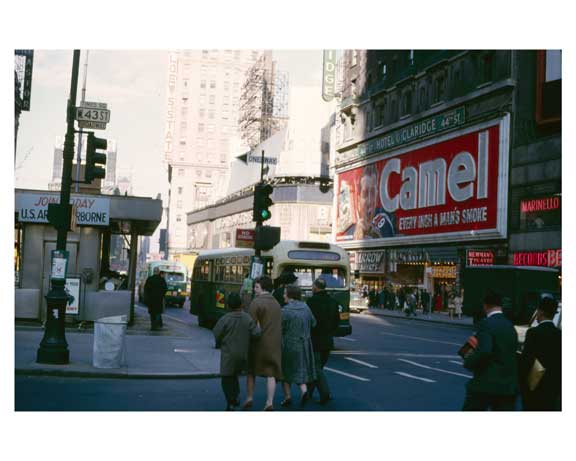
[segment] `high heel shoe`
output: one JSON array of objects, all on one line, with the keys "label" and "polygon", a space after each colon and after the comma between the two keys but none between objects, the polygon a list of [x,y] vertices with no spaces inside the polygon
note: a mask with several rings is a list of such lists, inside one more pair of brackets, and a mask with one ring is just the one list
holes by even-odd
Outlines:
[{"label": "high heel shoe", "polygon": [[253,406],[253,400],[246,400],[242,406],[242,409],[245,410],[251,409]]},{"label": "high heel shoe", "polygon": [[273,406],[272,404],[270,405],[264,406],[266,407],[262,410],[264,411],[273,411]]},{"label": "high heel shoe", "polygon": [[292,399],[289,397],[285,399],[279,404],[283,407],[286,407],[291,406],[292,402]]}]

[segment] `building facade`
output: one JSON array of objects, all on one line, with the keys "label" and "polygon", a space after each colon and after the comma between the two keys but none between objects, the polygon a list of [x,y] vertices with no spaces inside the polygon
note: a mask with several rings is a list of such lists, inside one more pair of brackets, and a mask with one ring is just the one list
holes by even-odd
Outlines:
[{"label": "building facade", "polygon": [[350,252],[352,264],[360,283],[379,289],[385,285],[418,287],[443,295],[449,290],[458,289],[463,268],[468,265],[507,264],[561,266],[561,51],[472,50],[434,51],[402,50],[350,50],[343,55],[344,76],[341,102],[336,115],[335,240]]},{"label": "building facade", "polygon": [[183,50],[169,53],[167,107],[164,137],[163,157],[168,167],[169,189],[167,222],[168,254],[180,253],[186,250],[186,212],[204,207],[226,194],[231,154],[244,152],[248,149],[241,141],[239,130],[239,100],[247,72],[262,55],[262,51],[252,50]]}]

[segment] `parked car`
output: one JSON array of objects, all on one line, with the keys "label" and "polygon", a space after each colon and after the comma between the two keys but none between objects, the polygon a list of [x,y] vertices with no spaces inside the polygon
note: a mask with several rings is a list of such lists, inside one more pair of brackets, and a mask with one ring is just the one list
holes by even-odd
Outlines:
[{"label": "parked car", "polygon": [[364,297],[358,292],[355,291],[350,293],[350,311],[358,313],[368,309],[368,305],[369,299],[368,297]]}]

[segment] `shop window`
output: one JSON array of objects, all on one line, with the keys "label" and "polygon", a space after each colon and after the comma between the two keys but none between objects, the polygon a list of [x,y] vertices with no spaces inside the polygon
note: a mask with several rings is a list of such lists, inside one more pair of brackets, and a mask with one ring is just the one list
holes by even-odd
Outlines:
[{"label": "shop window", "polygon": [[561,60],[562,56],[560,50],[543,50],[537,52],[536,101],[536,110],[535,117],[537,125],[547,125],[558,124],[561,120],[561,93],[562,87]]}]

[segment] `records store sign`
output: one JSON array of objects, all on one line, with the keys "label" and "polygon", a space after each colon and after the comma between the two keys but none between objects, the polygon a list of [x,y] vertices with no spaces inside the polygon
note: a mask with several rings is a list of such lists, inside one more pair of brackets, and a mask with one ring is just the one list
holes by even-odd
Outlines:
[{"label": "records store sign", "polygon": [[507,213],[508,153],[509,116],[494,121],[487,122],[424,142],[417,146],[400,149],[364,165],[339,172],[337,188],[337,208],[336,241],[346,248],[358,248],[388,244],[453,242],[506,237]]}]

